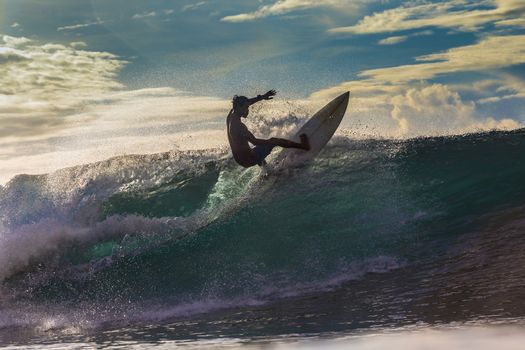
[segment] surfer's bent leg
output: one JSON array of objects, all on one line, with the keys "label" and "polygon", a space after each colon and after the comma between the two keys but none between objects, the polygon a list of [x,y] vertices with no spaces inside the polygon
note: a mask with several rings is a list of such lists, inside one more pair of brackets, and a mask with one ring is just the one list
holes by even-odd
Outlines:
[{"label": "surfer's bent leg", "polygon": [[272,138],[268,140],[268,142],[275,146],[279,146],[285,148],[296,148],[300,149],[309,150],[310,148],[309,141],[307,135],[303,134],[300,135],[301,141],[301,143],[296,142],[289,140],[277,138]]},{"label": "surfer's bent leg", "polygon": [[272,152],[273,148],[277,146],[285,148],[296,148],[305,150],[309,150],[310,148],[309,142],[307,137],[304,133],[300,135],[301,143],[299,143],[289,140],[277,138],[272,138],[265,141],[265,144],[258,144],[252,149],[255,155],[255,163],[261,166],[265,165],[265,158]]},{"label": "surfer's bent leg", "polygon": [[262,166],[266,164],[265,159],[272,151],[275,146],[273,145],[258,145],[253,148],[253,152],[255,153],[256,159],[256,164]]}]

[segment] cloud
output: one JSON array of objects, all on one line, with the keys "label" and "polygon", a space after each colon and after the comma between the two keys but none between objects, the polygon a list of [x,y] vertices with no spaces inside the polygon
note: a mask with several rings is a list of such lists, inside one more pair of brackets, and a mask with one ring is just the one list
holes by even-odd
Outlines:
[{"label": "cloud", "polygon": [[182,7],[182,12],[194,10],[206,4],[208,2],[204,1],[201,1],[194,4],[188,4]]},{"label": "cloud", "polygon": [[83,28],[100,25],[104,23],[103,21],[95,21],[97,22],[93,22],[78,24],[71,25],[58,27],[57,30],[58,31],[71,31]]},{"label": "cloud", "polygon": [[141,19],[150,17],[154,17],[157,16],[157,12],[153,11],[149,12],[146,12],[138,14],[133,15],[132,18],[133,19]]},{"label": "cloud", "polygon": [[504,130],[517,128],[521,124],[511,119],[496,120],[493,118],[485,118],[479,119],[475,118],[475,104],[471,102],[463,102],[458,93],[450,90],[447,86],[440,84],[434,84],[420,89],[410,88],[405,94],[393,96],[390,101],[392,107],[391,116],[398,124],[398,135],[404,137],[459,134],[496,129]]},{"label": "cloud", "polygon": [[[525,35],[510,35],[508,36],[487,36],[475,44],[457,47],[438,53],[416,57],[415,60],[419,63],[383,68],[370,69],[357,73],[361,80],[348,81],[337,85],[314,92],[310,97],[315,100],[332,98],[345,91],[352,90],[352,96],[362,99],[369,98],[374,101],[383,103],[394,94],[402,93],[415,84],[438,77],[463,72],[477,72],[490,73],[496,77],[491,80],[483,80],[470,83],[454,84],[455,89],[479,94],[488,90],[492,96],[495,92],[512,97],[518,94],[525,93],[525,83],[518,77],[496,70],[525,63]],[[430,34],[427,32],[413,34],[419,35]]]},{"label": "cloud", "polygon": [[378,44],[383,45],[393,45],[402,42],[406,41],[408,38],[408,36],[391,36],[393,37],[388,37],[380,40],[379,39]]},{"label": "cloud", "polygon": [[361,0],[359,1],[343,0],[327,0],[323,1],[313,0],[279,0],[271,4],[262,6],[255,11],[251,12],[228,16],[222,18],[221,21],[230,22],[242,22],[251,21],[270,16],[287,14],[293,11],[321,7],[328,7],[340,9],[354,9],[361,3],[365,1]]},{"label": "cloud", "polygon": [[[368,131],[373,130],[375,136],[404,137],[449,134],[495,129],[510,129],[522,126],[525,116],[516,109],[509,109],[502,105],[490,109],[480,110],[477,106],[500,102],[512,99],[521,99],[525,102],[525,84],[521,78],[502,72],[494,73],[499,69],[525,63],[525,35],[509,35],[507,36],[487,36],[474,44],[453,48],[442,52],[416,57],[418,63],[363,71],[358,74],[361,80],[348,81],[335,86],[317,91],[309,97],[314,100],[327,100],[347,90],[352,92],[352,128],[356,130],[365,125]],[[434,78],[461,72],[480,72],[486,75],[493,74],[494,79],[449,85],[428,83]],[[462,101],[458,91],[463,91],[470,96],[478,96],[467,102]],[[496,114],[497,118],[490,117],[488,110]]]},{"label": "cloud", "polygon": [[521,27],[525,28],[525,18],[512,18],[514,19],[503,20],[496,22],[496,26],[512,26]]},{"label": "cloud", "polygon": [[[355,81],[343,84],[332,91],[334,94],[340,93],[342,88],[351,88],[351,100],[347,118],[343,122],[343,127],[352,130],[353,136],[399,138],[407,138],[427,136],[457,135],[466,133],[493,130],[510,130],[524,126],[524,115],[505,115],[499,112],[497,118],[480,112],[477,108],[478,104],[473,101],[464,101],[458,92],[444,84],[432,84],[420,83],[413,85],[387,86],[379,83]],[[325,101],[331,98],[327,94],[329,90],[323,90],[312,95],[311,98]]]},{"label": "cloud", "polygon": [[193,95],[168,88],[128,90],[117,80],[119,71],[127,62],[112,53],[86,50],[84,42],[72,42],[68,44],[41,43],[22,37],[0,36],[0,179],[5,180],[21,172],[38,173],[51,171],[61,167],[102,159],[121,154],[159,152],[174,148],[203,147],[220,144],[225,141],[224,120],[230,107],[230,101],[214,97]]},{"label": "cloud", "polygon": [[95,115],[100,119],[115,125],[121,123],[120,128],[129,128],[130,123],[143,126],[150,126],[173,122],[190,124],[195,123],[197,128],[199,121],[227,114],[230,102],[216,97],[197,96],[167,87],[162,88],[150,88],[134,90],[126,90],[107,93],[93,101],[93,107],[84,113]]},{"label": "cloud", "polygon": [[479,26],[498,21],[512,19],[519,19],[525,15],[525,3],[521,0],[484,0],[480,1],[464,0],[450,0],[442,2],[431,3],[423,2],[411,2],[407,5],[366,16],[356,24],[351,26],[334,28],[329,31],[333,33],[342,33],[365,34],[402,31],[433,26],[447,28],[453,28],[466,31],[476,30]]},{"label": "cloud", "polygon": [[424,31],[412,33],[408,35],[398,36],[394,36],[385,38],[378,41],[378,44],[383,45],[393,45],[402,42],[406,41],[409,37],[425,36],[434,34],[433,31],[429,30],[424,30]]},{"label": "cloud", "polygon": [[11,25],[12,28],[15,28],[20,27],[20,24],[17,22],[13,22]]},{"label": "cloud", "polygon": [[45,97],[59,98],[62,94],[68,97],[75,95],[89,95],[107,90],[121,87],[120,83],[114,82],[114,77],[126,62],[111,53],[75,49],[75,47],[49,43],[45,44],[32,43],[28,38],[18,38],[3,36],[3,43],[0,41],[0,53],[14,55],[24,59],[16,60],[7,65],[0,66],[0,93],[12,95],[29,96],[34,99],[41,99]]},{"label": "cloud", "polygon": [[87,44],[85,42],[79,41],[77,42],[71,42],[69,45],[74,48],[83,48],[87,47]]},{"label": "cloud", "polygon": [[15,50],[7,48],[0,48],[0,64],[5,64],[11,62],[18,62],[23,61],[28,59],[27,57],[22,54],[19,50]]},{"label": "cloud", "polygon": [[[178,91],[172,88],[149,88],[145,89],[122,91],[109,91],[90,100],[85,101],[88,107],[70,110],[67,115],[68,124],[51,124],[58,121],[55,114],[53,118],[34,117],[33,121],[37,123],[48,123],[44,133],[37,125],[33,125],[40,132],[16,137],[0,138],[0,182],[5,182],[16,174],[49,172],[64,167],[96,161],[119,155],[133,153],[154,153],[175,149],[200,149],[224,145],[227,141],[224,129],[224,119],[232,103],[228,100],[207,96],[198,96]],[[35,111],[38,107],[43,108],[47,106],[34,106]],[[24,113],[24,110],[11,112]]]},{"label": "cloud", "polygon": [[495,103],[507,100],[516,99],[525,99],[525,93],[515,93],[517,94],[512,94],[501,96],[495,96],[491,97],[483,98],[477,101],[480,104],[484,104]]},{"label": "cloud", "polygon": [[525,63],[525,35],[510,35],[506,36],[488,36],[484,38],[476,44],[452,48],[444,52],[417,57],[415,60],[422,63],[385,68],[366,70],[360,73],[359,76],[370,79],[392,83],[396,83],[433,78],[439,75],[461,72],[482,71],[492,70],[519,64]]},{"label": "cloud", "polygon": [[14,37],[6,35],[5,34],[2,38],[3,44],[4,42],[4,47],[15,48],[22,47],[29,43],[31,40],[27,38],[23,37]]},{"label": "cloud", "polygon": [[[345,91],[351,91],[353,98],[349,128],[376,136],[399,137],[457,134],[495,129],[510,129],[522,127],[525,115],[515,108],[510,110],[504,104],[487,109],[477,108],[490,103],[500,103],[513,99],[520,99],[525,102],[525,84],[521,78],[502,72],[493,75],[493,79],[453,85],[436,84],[428,83],[433,78],[464,72],[481,72],[486,75],[493,73],[499,69],[525,63],[525,35],[510,35],[506,36],[487,36],[474,44],[453,48],[442,52],[416,57],[418,63],[363,71],[358,74],[361,80],[350,81],[315,92],[309,97],[314,100],[327,100]],[[478,97],[466,102],[462,100],[458,90]],[[496,118],[489,113],[496,113]]]},{"label": "cloud", "polygon": [[484,92],[488,90],[488,92],[484,93],[482,98],[477,101],[480,104],[486,104],[502,102],[502,101],[516,99],[521,99],[525,102],[525,81],[511,74],[504,73],[498,75],[496,79],[485,80],[479,81],[473,84],[462,84],[457,88],[462,90],[477,93],[480,91]]},{"label": "cloud", "polygon": [[80,50],[75,48],[78,44],[71,46],[56,44],[40,44],[22,37],[3,36],[0,45],[0,137],[22,137],[53,132],[68,120],[64,117],[73,110],[84,108],[86,100],[123,86],[113,79],[126,62],[114,55],[106,52]]}]

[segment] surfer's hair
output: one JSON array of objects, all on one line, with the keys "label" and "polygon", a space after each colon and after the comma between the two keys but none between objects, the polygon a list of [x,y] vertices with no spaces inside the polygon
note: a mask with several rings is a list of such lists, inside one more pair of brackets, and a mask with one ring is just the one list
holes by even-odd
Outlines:
[{"label": "surfer's hair", "polygon": [[248,98],[244,96],[241,96],[235,95],[232,100],[233,108],[234,110],[244,105],[248,102]]}]

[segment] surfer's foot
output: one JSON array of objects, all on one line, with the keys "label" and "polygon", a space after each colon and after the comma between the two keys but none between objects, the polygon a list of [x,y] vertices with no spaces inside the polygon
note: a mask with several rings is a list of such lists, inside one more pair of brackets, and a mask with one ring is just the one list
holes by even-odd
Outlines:
[{"label": "surfer's foot", "polygon": [[301,134],[300,137],[301,143],[303,147],[302,148],[307,151],[310,150],[310,146],[308,138],[306,134]]}]

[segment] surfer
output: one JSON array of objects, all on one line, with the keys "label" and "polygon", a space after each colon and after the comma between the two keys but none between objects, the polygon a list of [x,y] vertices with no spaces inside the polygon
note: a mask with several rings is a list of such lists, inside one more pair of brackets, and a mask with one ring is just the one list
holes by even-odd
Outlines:
[{"label": "surfer", "polygon": [[[233,155],[237,163],[246,168],[256,165],[262,166],[266,164],[265,159],[271,152],[275,146],[286,148],[296,148],[306,150],[310,149],[308,138],[306,134],[300,134],[301,143],[279,138],[261,139],[255,137],[241,120],[241,118],[246,118],[249,113],[249,106],[261,100],[271,100],[276,93],[275,90],[271,90],[266,93],[250,99],[244,96],[234,96],[232,101],[233,107],[227,117],[227,128],[228,138]],[[256,147],[251,148],[249,142]]]}]

